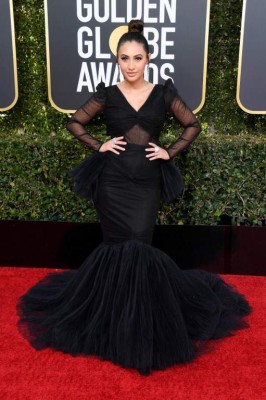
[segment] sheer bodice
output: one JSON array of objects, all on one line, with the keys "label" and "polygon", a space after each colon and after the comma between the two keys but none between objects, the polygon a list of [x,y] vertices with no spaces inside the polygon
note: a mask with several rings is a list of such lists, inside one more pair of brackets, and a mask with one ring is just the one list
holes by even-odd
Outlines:
[{"label": "sheer bodice", "polygon": [[67,129],[79,140],[87,146],[96,151],[100,149],[102,142],[93,136],[87,131],[86,126],[97,113],[104,112],[106,119],[107,135],[112,137],[119,136],[124,136],[128,143],[146,145],[150,142],[159,143],[159,139],[167,114],[172,115],[184,128],[182,134],[167,148],[170,158],[174,157],[179,153],[190,145],[200,132],[200,125],[196,117],[180,97],[177,90],[169,78],[164,85],[159,84],[155,86],[146,100],[139,110],[135,110],[129,103],[116,84],[107,88],[102,82],[97,87],[97,92],[90,97],[73,115],[70,119],[67,125]]}]

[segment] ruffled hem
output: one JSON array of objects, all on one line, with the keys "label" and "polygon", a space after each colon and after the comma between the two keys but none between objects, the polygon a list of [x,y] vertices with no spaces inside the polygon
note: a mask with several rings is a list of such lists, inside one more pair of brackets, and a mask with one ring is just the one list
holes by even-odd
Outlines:
[{"label": "ruffled hem", "polygon": [[[97,199],[97,195],[99,178],[105,164],[107,154],[98,152],[93,154],[88,157],[73,170],[70,174],[73,180],[73,189],[78,195],[94,201]],[[161,163],[162,179],[162,198],[165,203],[173,203],[181,196],[184,189],[184,185],[182,176],[179,170],[174,163],[172,159]]]},{"label": "ruffled hem", "polygon": [[50,273],[21,297],[17,307],[19,318],[19,329],[23,336],[37,349],[49,347],[74,355],[95,355],[124,367],[137,369],[142,374],[148,374],[153,370],[164,369],[173,365],[190,361],[197,355],[197,342],[230,335],[233,331],[247,326],[242,317],[250,313],[250,308],[245,298],[216,275],[197,270],[183,271],[163,252],[139,241],[131,240],[115,245],[102,244],[95,249],[78,270]]},{"label": "ruffled hem", "polygon": [[169,160],[161,162],[162,180],[162,197],[164,202],[168,204],[173,203],[181,196],[184,190],[184,185],[183,178],[177,166],[175,165],[173,160]]},{"label": "ruffled hem", "polygon": [[70,174],[72,178],[73,182],[73,188],[76,193],[80,196],[95,201],[97,198],[98,185],[99,177],[104,167],[106,158],[106,153],[97,152],[89,156],[72,170]]}]

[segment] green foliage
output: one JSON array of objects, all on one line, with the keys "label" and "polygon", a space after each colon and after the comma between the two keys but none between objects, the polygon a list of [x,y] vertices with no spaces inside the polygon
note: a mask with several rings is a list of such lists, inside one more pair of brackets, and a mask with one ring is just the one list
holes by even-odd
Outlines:
[{"label": "green foliage", "polygon": [[245,225],[264,226],[266,218],[266,163],[265,158],[266,142],[258,138],[252,138],[242,135],[237,137],[212,135],[206,134],[201,137],[192,149],[180,158],[179,165],[185,180],[185,191],[183,197],[173,206],[163,206],[160,215],[160,223],[189,224],[206,224],[211,225],[222,224]]},{"label": "green foliage", "polygon": [[61,221],[65,220],[78,221],[85,220],[89,222],[95,221],[96,217],[95,211],[92,207],[88,207],[87,202],[79,198],[73,193],[69,176],[70,169],[87,155],[78,144],[62,139],[54,138],[50,140],[36,140],[31,143],[27,140],[5,140],[0,143],[0,155],[1,168],[0,185],[1,189],[0,196],[0,214],[2,219],[43,220],[48,220]]},{"label": "green foliage", "polygon": [[[179,165],[185,179],[186,189],[183,197],[175,205],[169,206],[163,205],[159,214],[158,223],[189,224],[208,224],[213,225],[221,223],[223,217],[228,216],[232,224],[259,225],[265,224],[265,217],[266,191],[262,184],[265,180],[265,144],[257,138],[252,140],[248,137],[234,137],[228,136],[222,140],[216,135],[202,135],[195,145],[179,159]],[[95,222],[98,218],[92,204],[88,204],[87,200],[79,198],[73,193],[68,172],[90,153],[69,137],[54,136],[49,140],[36,140],[30,143],[29,140],[4,140],[0,141],[1,166],[0,185],[1,189],[0,198],[0,214],[3,219],[73,221]]]},{"label": "green foliage", "polygon": [[208,55],[207,87],[206,88],[206,101],[203,108],[199,114],[199,120],[206,122],[208,133],[223,133],[236,135],[242,133],[261,134],[266,132],[266,115],[254,115],[248,114],[241,110],[238,105],[236,99],[237,76],[241,25],[242,9],[243,2],[236,0],[222,0],[220,1],[211,1],[210,25]]},{"label": "green foliage", "polygon": [[39,0],[17,0],[13,2],[14,4],[14,11],[16,38],[16,43],[18,74],[19,96],[18,101],[14,108],[0,115],[0,137],[9,137],[29,133],[33,136],[47,136],[52,132],[63,131],[66,119],[66,115],[60,113],[53,109],[48,100],[47,85],[45,42],[45,31],[44,2]]},{"label": "green foliage", "polygon": [[[190,224],[218,224],[227,222],[232,224],[259,225],[265,224],[265,135],[266,119],[264,115],[248,115],[241,110],[235,101],[242,2],[235,0],[211,1],[211,12],[206,100],[205,105],[198,115],[203,128],[203,133],[192,148],[177,160],[185,179],[186,187],[184,197],[172,206],[163,205],[159,214],[158,223]],[[45,44],[44,2],[40,0],[15,0],[14,5],[19,88],[19,99],[14,108],[0,115],[0,160],[1,164],[0,189],[0,219],[73,221],[95,222],[97,218],[94,207],[85,200],[78,198],[72,191],[68,173],[75,165],[88,155],[88,151],[73,140],[65,130],[66,115],[54,110],[48,101],[47,86]],[[173,120],[169,119],[165,127],[164,141],[168,143],[172,141],[176,130]],[[104,131],[102,118],[97,118],[93,129],[101,137]]]}]

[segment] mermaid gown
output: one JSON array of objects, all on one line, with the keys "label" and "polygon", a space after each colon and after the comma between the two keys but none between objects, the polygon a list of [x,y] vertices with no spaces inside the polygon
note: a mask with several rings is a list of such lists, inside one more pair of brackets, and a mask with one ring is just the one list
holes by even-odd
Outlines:
[{"label": "mermaid gown", "polygon": [[[95,355],[124,367],[137,369],[141,374],[148,374],[153,370],[164,369],[173,365],[190,361],[199,353],[199,343],[229,335],[235,330],[247,326],[243,317],[250,313],[250,307],[245,298],[217,275],[198,270],[183,271],[165,253],[151,246],[152,235],[161,199],[167,202],[173,202],[182,192],[182,177],[171,160],[192,142],[200,131],[200,126],[195,116],[181,99],[171,80],[167,80],[164,85],[155,85],[147,99],[138,111],[133,108],[116,85],[107,87],[102,83],[98,85],[96,93],[72,116],[66,128],[80,140],[96,152],[73,170],[74,187],[77,193],[93,200],[99,215],[104,240],[88,257],[78,269],[51,273],[28,290],[20,299],[17,305],[19,319],[18,326],[20,331],[33,347],[39,350],[48,347],[75,355]],[[159,139],[167,114],[174,116],[184,128],[182,134],[167,150],[170,157],[169,161],[156,160],[150,161],[145,156],[148,142],[159,143]],[[108,136],[124,136],[127,143],[126,150],[118,155],[111,152],[98,152],[102,143],[86,131],[85,125],[99,112],[105,113]]]}]

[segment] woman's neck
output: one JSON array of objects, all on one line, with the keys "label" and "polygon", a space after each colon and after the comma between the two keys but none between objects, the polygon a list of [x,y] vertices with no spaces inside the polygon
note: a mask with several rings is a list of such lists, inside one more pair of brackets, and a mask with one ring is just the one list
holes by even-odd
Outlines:
[{"label": "woman's neck", "polygon": [[125,90],[137,90],[142,89],[148,85],[149,85],[149,82],[144,79],[142,79],[135,82],[131,82],[126,80],[123,80],[121,83]]}]

